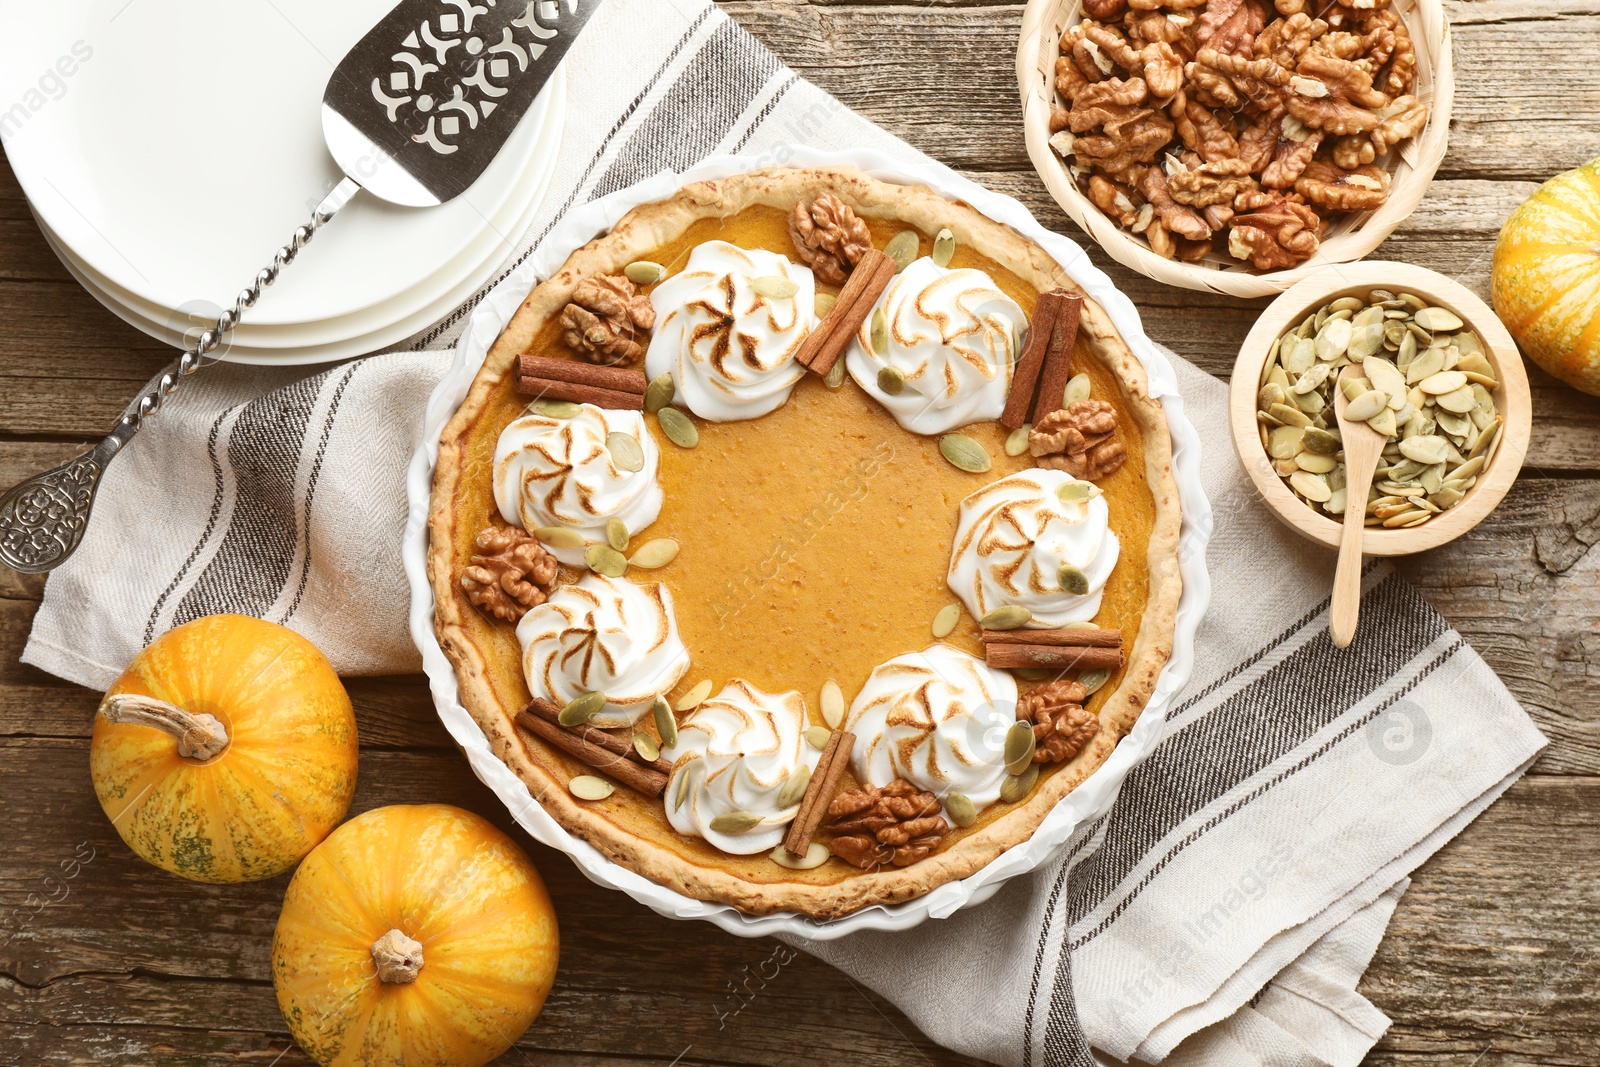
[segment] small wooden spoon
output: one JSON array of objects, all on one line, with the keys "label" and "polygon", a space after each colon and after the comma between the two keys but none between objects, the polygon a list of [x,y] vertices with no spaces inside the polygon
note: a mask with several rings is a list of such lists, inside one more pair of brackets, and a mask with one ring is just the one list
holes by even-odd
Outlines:
[{"label": "small wooden spoon", "polygon": [[1359,616],[1363,533],[1367,498],[1374,474],[1387,438],[1364,422],[1347,420],[1345,416],[1348,403],[1342,386],[1343,380],[1365,376],[1361,365],[1352,364],[1344,368],[1334,390],[1334,411],[1341,436],[1346,472],[1346,503],[1331,604],[1329,629],[1333,645],[1338,648],[1346,648],[1354,638]]}]

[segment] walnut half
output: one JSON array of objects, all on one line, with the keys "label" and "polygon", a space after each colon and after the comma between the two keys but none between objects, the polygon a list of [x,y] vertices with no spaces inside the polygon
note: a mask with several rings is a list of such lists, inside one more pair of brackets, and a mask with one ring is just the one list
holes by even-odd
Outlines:
[{"label": "walnut half", "polygon": [[1047,415],[1035,425],[1029,436],[1029,450],[1040,467],[1065,470],[1075,478],[1093,481],[1109,476],[1122,466],[1127,456],[1125,447],[1114,438],[1117,425],[1115,409],[1106,401],[1087,399],[1076,401]]},{"label": "walnut half", "polygon": [[537,539],[518,529],[500,526],[488,526],[475,539],[475,552],[460,578],[460,584],[471,602],[485,613],[507,622],[518,622],[527,611],[544,603],[559,566],[558,562]]},{"label": "walnut half", "polygon": [[789,219],[790,236],[799,256],[815,273],[818,279],[829,285],[843,286],[850,268],[873,246],[867,226],[848,205],[831,192],[822,192],[808,205],[802,201],[795,204]]},{"label": "walnut half", "polygon": [[578,284],[562,314],[565,344],[588,362],[605,365],[630,365],[642,361],[655,320],[655,313],[648,297],[640,292],[631,280],[621,275],[596,275]]},{"label": "walnut half", "polygon": [[828,813],[834,836],[830,845],[835,855],[864,870],[870,870],[889,865],[904,868],[937,850],[949,828],[940,812],[940,801],[933,793],[921,790],[902,778],[882,787],[867,787],[841,792],[831,802]]},{"label": "walnut half", "polygon": [[1100,729],[1099,719],[1081,705],[1087,694],[1083,685],[1071,679],[1062,679],[1037,688],[1018,701],[1018,717],[1032,720],[1035,740],[1034,761],[1040,763],[1064,762],[1075,758]]}]

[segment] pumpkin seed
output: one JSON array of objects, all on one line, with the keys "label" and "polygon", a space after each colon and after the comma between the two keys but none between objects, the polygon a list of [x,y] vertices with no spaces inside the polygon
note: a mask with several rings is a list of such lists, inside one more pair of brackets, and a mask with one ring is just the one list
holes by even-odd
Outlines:
[{"label": "pumpkin seed", "polygon": [[614,431],[607,435],[606,446],[615,464],[619,469],[629,472],[639,472],[643,470],[645,462],[644,453],[637,439],[626,433]]},{"label": "pumpkin seed", "polygon": [[1014,457],[1020,456],[1028,451],[1029,439],[1032,428],[1032,424],[1025,424],[1009,433],[1004,446],[1004,451],[1007,456]]},{"label": "pumpkin seed", "polygon": [[1058,568],[1057,575],[1058,585],[1061,590],[1075,596],[1083,596],[1088,594],[1090,588],[1088,579],[1084,572],[1079,568],[1070,564],[1063,564]]},{"label": "pumpkin seed", "polygon": [[1000,798],[1009,803],[1016,803],[1027,797],[1038,780],[1039,770],[1037,765],[1031,765],[1019,775],[1008,775],[1001,785]]},{"label": "pumpkin seed", "polygon": [[626,552],[629,544],[630,535],[624,522],[620,518],[613,517],[607,520],[605,527],[605,532],[608,545],[618,553]]},{"label": "pumpkin seed", "polygon": [[631,740],[632,746],[637,754],[644,760],[648,762],[655,762],[660,756],[660,746],[656,739],[646,733],[640,732],[634,734]]},{"label": "pumpkin seed", "polygon": [[943,268],[948,268],[956,249],[956,240],[951,230],[943,227],[936,236],[933,244],[932,259],[936,266]]},{"label": "pumpkin seed", "polygon": [[835,390],[842,386],[846,371],[846,367],[844,359],[838,359],[824,378],[824,383],[827,388]]},{"label": "pumpkin seed", "polygon": [[1307,427],[1303,435],[1302,442],[1306,452],[1327,456],[1331,456],[1339,452],[1342,447],[1342,437],[1336,432],[1318,427]]},{"label": "pumpkin seed", "polygon": [[779,809],[785,809],[798,803],[804,795],[811,777],[811,769],[802,763],[791,772],[780,789],[776,802]]},{"label": "pumpkin seed", "polygon": [[1396,433],[1398,426],[1395,411],[1385,408],[1366,422],[1373,429],[1387,437],[1391,437]]},{"label": "pumpkin seed", "polygon": [[826,317],[837,303],[837,295],[825,293],[817,293],[814,298],[814,313],[819,319]]},{"label": "pumpkin seed", "polygon": [[1476,401],[1469,387],[1464,384],[1461,388],[1449,392],[1438,394],[1434,398],[1439,407],[1454,413],[1463,414],[1473,410],[1476,406]]},{"label": "pumpkin seed", "polygon": [[1296,407],[1290,407],[1285,404],[1275,404],[1268,408],[1268,413],[1274,417],[1278,422],[1286,426],[1303,428],[1311,425],[1314,420]]},{"label": "pumpkin seed", "polygon": [[1437,395],[1454,392],[1468,385],[1468,381],[1465,374],[1457,370],[1449,370],[1436,373],[1418,382],[1417,386],[1424,394]]},{"label": "pumpkin seed", "polygon": [[698,444],[699,436],[698,429],[690,418],[674,407],[664,407],[657,412],[658,422],[664,434],[675,444],[684,448],[694,448]]},{"label": "pumpkin seed", "polygon": [[986,612],[979,621],[981,628],[991,630],[1013,630],[1026,625],[1032,618],[1032,613],[1028,608],[1018,605],[1003,605]]},{"label": "pumpkin seed", "polygon": [[1025,322],[1019,320],[1013,322],[1010,335],[1011,345],[1011,362],[1015,363],[1019,361],[1024,351],[1027,332],[1027,326]]},{"label": "pumpkin seed", "polygon": [[1090,499],[1095,493],[1096,487],[1090,482],[1074,480],[1062,484],[1056,491],[1057,498],[1064,504],[1072,504]]},{"label": "pumpkin seed", "polygon": [[641,260],[628,264],[624,269],[625,276],[631,281],[638,285],[649,286],[659,281],[666,275],[666,268],[660,264],[652,261]]},{"label": "pumpkin seed", "polygon": [[1303,471],[1321,475],[1332,473],[1337,467],[1337,461],[1332,454],[1318,454],[1308,450],[1297,455],[1294,459],[1295,464]]},{"label": "pumpkin seed", "polygon": [[555,526],[538,528],[532,531],[535,538],[547,547],[566,550],[583,548],[585,544],[583,537],[576,531],[566,527]]},{"label": "pumpkin seed", "polygon": [[663,746],[669,748],[676,747],[678,740],[678,734],[676,718],[669,703],[663,696],[657,695],[652,704],[652,712],[654,721]]},{"label": "pumpkin seed", "polygon": [[1086,697],[1098,692],[1108,682],[1110,675],[1109,669],[1093,669],[1081,673],[1077,679],[1079,683],[1086,691]]},{"label": "pumpkin seed", "polygon": [[884,253],[897,264],[897,273],[906,269],[919,256],[921,235],[913,230],[905,230],[893,237],[885,246]]},{"label": "pumpkin seed", "polygon": [[648,383],[644,400],[644,409],[647,413],[656,414],[669,405],[675,394],[675,384],[670,372],[657,376]]},{"label": "pumpkin seed", "polygon": [[677,775],[677,784],[674,788],[674,795],[672,801],[672,811],[680,809],[687,795],[690,783],[690,776],[686,771]]},{"label": "pumpkin seed", "polygon": [[628,560],[629,565],[649,570],[658,569],[670,563],[680,551],[680,545],[676,540],[669,538],[658,538],[646,542],[639,546]]},{"label": "pumpkin seed", "polygon": [[1447,444],[1443,438],[1434,435],[1406,438],[1400,444],[1400,452],[1409,459],[1421,464],[1428,465],[1438,464],[1445,461]]},{"label": "pumpkin seed", "polygon": [[560,725],[570,727],[587,723],[605,706],[607,698],[603,692],[595,691],[585,693],[571,700],[563,707],[558,715]]},{"label": "pumpkin seed", "polygon": [[780,300],[789,299],[795,296],[799,289],[799,285],[791,279],[776,275],[759,276],[751,280],[751,289],[758,295],[768,299]]},{"label": "pumpkin seed", "polygon": [[762,817],[756,813],[745,811],[732,811],[715,816],[709,823],[709,829],[717,833],[735,835],[746,833],[762,823]]},{"label": "pumpkin seed", "polygon": [[1418,325],[1428,330],[1436,332],[1443,331],[1448,332],[1461,329],[1464,325],[1463,321],[1453,313],[1444,308],[1436,307],[1426,307],[1416,312],[1414,318]]},{"label": "pumpkin seed", "polygon": [[957,791],[951,791],[945,795],[943,803],[945,812],[955,826],[963,828],[971,826],[976,820],[978,813],[974,802],[964,793]]},{"label": "pumpkin seed", "polygon": [[1258,394],[1258,405],[1260,409],[1265,410],[1276,404],[1285,404],[1288,398],[1286,391],[1275,383],[1268,383],[1262,387]]},{"label": "pumpkin seed", "polygon": [[579,775],[569,780],[569,789],[572,794],[582,800],[595,801],[606,799],[614,792],[614,786],[608,781],[600,777],[589,775]]},{"label": "pumpkin seed", "polygon": [[830,679],[822,685],[820,696],[820,708],[825,723],[832,729],[838,729],[843,719],[845,708],[842,692],[838,684]]},{"label": "pumpkin seed", "polygon": [[808,744],[820,751],[826,747],[832,732],[823,726],[813,726],[804,731],[803,735]]},{"label": "pumpkin seed", "polygon": [[892,367],[883,367],[878,371],[877,378],[878,389],[883,393],[890,396],[898,396],[905,388],[905,379],[901,372]]},{"label": "pumpkin seed", "polygon": [[1274,459],[1290,459],[1303,450],[1304,429],[1293,426],[1285,426],[1273,430],[1270,435],[1268,451]]},{"label": "pumpkin seed", "polygon": [[889,341],[889,334],[886,311],[880,306],[874,312],[871,320],[869,340],[873,355],[883,356],[887,354]]},{"label": "pumpkin seed", "polygon": [[1007,773],[1013,775],[1021,775],[1032,763],[1036,748],[1032,725],[1029,721],[1017,721],[1009,727],[1005,736],[1003,754]]},{"label": "pumpkin seed", "polygon": [[1295,490],[1307,499],[1316,503],[1323,503],[1330,499],[1332,491],[1324,477],[1301,469],[1290,476],[1290,484]]},{"label": "pumpkin seed", "polygon": [[971,473],[986,473],[991,467],[991,460],[986,450],[975,440],[965,435],[956,433],[942,435],[939,442],[940,453],[954,466],[961,470]]},{"label": "pumpkin seed", "polygon": [[1385,393],[1375,389],[1364,393],[1348,402],[1345,412],[1346,419],[1352,422],[1365,422],[1377,415],[1387,407],[1387,397]]},{"label": "pumpkin seed", "polygon": [[1314,365],[1298,378],[1291,388],[1291,392],[1295,394],[1308,394],[1320,386],[1328,377],[1332,369],[1330,364],[1324,363],[1319,363]]},{"label": "pumpkin seed", "polygon": [[1091,382],[1087,373],[1077,373],[1070,378],[1064,390],[1063,401],[1063,406],[1068,406],[1077,401],[1088,399],[1091,393]]},{"label": "pumpkin seed", "polygon": [[549,399],[539,399],[527,405],[530,412],[550,418],[559,419],[568,419],[577,415],[580,410],[580,405],[569,401]]},{"label": "pumpkin seed", "polygon": [[1388,395],[1388,405],[1392,408],[1398,408],[1403,401],[1408,389],[1405,380],[1393,363],[1381,357],[1373,356],[1363,361],[1363,371],[1375,390],[1381,391]]},{"label": "pumpkin seed", "polygon": [[823,864],[831,854],[829,848],[821,842],[812,842],[808,846],[804,857],[796,857],[789,853],[781,843],[768,855],[772,861],[785,868],[795,870],[807,870],[816,868]]},{"label": "pumpkin seed", "polygon": [[674,706],[677,712],[685,712],[697,707],[709,697],[712,689],[712,681],[708,678],[698,683],[680,697]]},{"label": "pumpkin seed", "polygon": [[1353,333],[1353,327],[1348,319],[1335,319],[1327,322],[1315,337],[1315,352],[1318,360],[1324,363],[1334,360],[1345,354]]},{"label": "pumpkin seed", "polygon": [[936,613],[932,625],[932,634],[934,638],[941,639],[948,636],[954,629],[959,621],[962,609],[960,603],[951,603],[942,608]]},{"label": "pumpkin seed", "polygon": [[627,567],[627,561],[620,551],[607,544],[595,544],[585,549],[584,556],[585,563],[591,571],[608,577],[619,578],[625,574]]}]

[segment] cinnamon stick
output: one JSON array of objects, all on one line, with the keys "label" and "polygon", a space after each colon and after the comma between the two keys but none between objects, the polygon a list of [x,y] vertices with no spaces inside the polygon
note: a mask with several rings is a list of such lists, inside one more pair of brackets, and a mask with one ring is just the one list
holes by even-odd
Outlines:
[{"label": "cinnamon stick", "polygon": [[1081,316],[1082,296],[1060,289],[1064,300],[1054,321],[1044,359],[1032,421],[1036,424],[1052,412],[1061,408],[1066,385],[1071,375],[1073,352]]},{"label": "cinnamon stick", "polygon": [[643,395],[647,386],[647,377],[643,370],[624,367],[595,365],[577,360],[556,358],[527,353],[519,357],[520,377],[574,383],[615,391]]},{"label": "cinnamon stick", "polygon": [[580,383],[550,380],[542,378],[523,377],[519,379],[518,392],[536,399],[550,399],[592,404],[607,409],[642,411],[644,406],[642,394],[608,389]]},{"label": "cinnamon stick", "polygon": [[1012,381],[1004,410],[999,421],[1008,429],[1017,429],[1026,422],[1057,320],[1065,303],[1066,291],[1053,290],[1040,294],[1035,306],[1026,348],[1014,367]]},{"label": "cinnamon stick", "polygon": [[803,857],[808,849],[812,838],[826,814],[844,772],[849,763],[855,740],[853,733],[837,730],[832,732],[809,782],[796,815],[788,830],[783,842],[784,849],[796,857]]},{"label": "cinnamon stick", "polygon": [[667,775],[629,760],[581,738],[562,727],[548,722],[534,714],[520,713],[516,719],[517,725],[590,767],[603,772],[624,785],[648,797],[657,798],[664,792],[668,781]]},{"label": "cinnamon stick", "polygon": [[1122,648],[1082,647],[990,643],[985,645],[985,662],[989,667],[1005,669],[1044,668],[1053,669],[1114,669],[1123,665],[1124,660]]},{"label": "cinnamon stick", "polygon": [[869,249],[855,265],[833,307],[804,341],[795,358],[819,376],[825,376],[845,353],[851,341],[898,270],[895,262],[878,249]]},{"label": "cinnamon stick", "polygon": [[1021,629],[1017,630],[984,630],[980,636],[985,643],[1006,644],[1023,644],[1068,647],[1091,647],[1120,648],[1122,644],[1122,634],[1120,629],[1076,629],[1036,630]]},{"label": "cinnamon stick", "polygon": [[[630,739],[611,732],[587,725],[576,727],[562,727],[580,738],[616,754],[669,775],[673,765],[662,757],[652,762],[644,760],[633,746]],[[519,715],[535,714],[546,721],[559,726],[560,707],[552,702],[535,696]]]}]

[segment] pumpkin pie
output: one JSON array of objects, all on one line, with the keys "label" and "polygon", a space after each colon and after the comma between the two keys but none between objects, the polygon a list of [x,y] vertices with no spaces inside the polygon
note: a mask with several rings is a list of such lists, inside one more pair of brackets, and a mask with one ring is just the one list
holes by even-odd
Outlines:
[{"label": "pumpkin pie", "polygon": [[1096,770],[1140,715],[1171,650],[1177,604],[1179,511],[1167,425],[1142,368],[1098,305],[1081,295],[1050,255],[1011,229],[930,190],[832,169],[772,169],[686,186],[670,198],[634,209],[531,292],[496,343],[442,437],[431,505],[429,562],[438,637],[458,676],[461,699],[501,758],[556,821],[615,862],[681,894],[758,914],[791,911],[822,919],[912,898],[975,872],[1032,834],[1053,806]]}]

